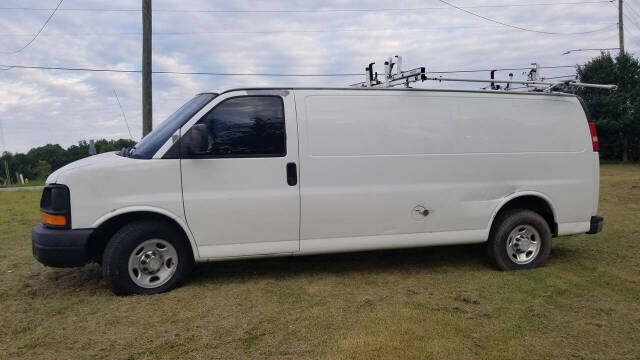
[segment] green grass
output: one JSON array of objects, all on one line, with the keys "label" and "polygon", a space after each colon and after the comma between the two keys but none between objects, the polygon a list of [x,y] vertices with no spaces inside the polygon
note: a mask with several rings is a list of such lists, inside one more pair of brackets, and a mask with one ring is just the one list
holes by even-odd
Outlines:
[{"label": "green grass", "polygon": [[0,184],[0,188],[4,188],[11,187],[11,188],[16,187],[20,187],[37,186],[41,186],[45,184],[45,180],[42,180],[37,179],[33,180],[29,180],[29,183],[23,184],[19,184],[13,183],[8,185],[4,185]]},{"label": "green grass", "polygon": [[113,296],[104,284],[99,267],[93,264],[79,269],[55,269],[42,266],[31,257],[30,228],[38,222],[39,191],[0,192],[0,358],[14,359],[136,359],[145,358],[256,359],[269,358],[352,359],[390,358],[407,359],[549,359],[556,358],[601,359],[640,359],[640,165],[602,165],[600,212],[606,220],[603,234],[556,238],[548,266],[530,271],[498,272],[485,263],[481,246],[448,247],[337,255],[211,263],[198,266],[190,283],[167,294],[148,297],[136,296],[122,298]]}]

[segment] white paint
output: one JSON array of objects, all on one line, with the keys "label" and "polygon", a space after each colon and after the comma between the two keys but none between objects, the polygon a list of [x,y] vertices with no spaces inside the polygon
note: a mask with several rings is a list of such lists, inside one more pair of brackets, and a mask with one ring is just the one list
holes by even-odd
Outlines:
[{"label": "white paint", "polygon": [[72,163],[58,170],[49,176],[47,183],[55,182],[66,185],[70,188],[71,210],[71,222],[73,229],[94,228],[116,215],[137,211],[149,211],[170,217],[187,229],[182,202],[180,174],[180,160],[169,159],[161,160],[151,159],[147,160],[122,157],[113,152],[92,156]]},{"label": "white paint", "polygon": [[[313,156],[347,156],[459,154],[492,153],[497,154],[555,152],[582,152],[586,148],[582,132],[571,131],[584,122],[583,110],[565,97],[548,98],[537,96],[508,96],[476,94],[469,94],[463,97],[456,93],[400,92],[390,95],[381,92],[366,94],[351,91],[333,92],[316,95],[303,93],[307,119],[309,154]],[[538,109],[537,113],[530,116],[522,116],[522,109]],[[350,109],[358,109],[357,115]]]},{"label": "white paint", "polygon": [[[459,231],[489,229],[494,214],[507,200],[524,195],[536,195],[548,201],[556,210],[555,216],[560,223],[585,222],[593,215],[595,158],[591,146],[587,121],[576,97],[524,94],[383,90],[295,90],[301,145],[301,240]],[[415,221],[410,215],[415,205],[421,205],[432,211],[424,221]]]},{"label": "white paint", "polygon": [[299,241],[297,240],[283,241],[273,241],[267,242],[263,241],[254,243],[244,243],[213,245],[203,245],[199,247],[199,253],[202,258],[211,260],[216,259],[222,259],[231,257],[264,256],[272,254],[285,255],[291,255],[296,252],[298,252],[299,246]]},{"label": "white paint", "polygon": [[589,231],[590,227],[590,221],[584,222],[562,223],[558,224],[558,235],[560,236],[576,234],[585,233]]},{"label": "white paint", "polygon": [[446,245],[478,243],[486,241],[488,234],[487,230],[467,230],[465,231],[458,231],[431,233],[423,233],[392,235],[363,236],[357,237],[302,240],[300,254],[316,254],[385,249]]},{"label": "white paint", "polygon": [[[181,128],[182,135],[207,112],[226,99],[243,95],[280,95],[284,101],[288,152],[285,157],[170,160],[161,158],[171,145],[166,145],[150,160],[124,158],[112,153],[93,156],[71,164],[53,173],[47,181],[65,184],[71,189],[72,228],[93,228],[114,216],[132,211],[150,211],[169,216],[186,230],[197,260],[243,257],[293,255],[480,242],[486,241],[494,216],[509,200],[526,195],[538,196],[550,204],[561,236],[589,231],[589,217],[597,214],[598,184],[598,155],[592,152],[587,122],[578,100],[573,96],[479,92],[336,89],[292,89],[288,90],[238,90],[224,93],[207,105]],[[298,164],[299,185],[289,186],[286,182],[286,165],[289,161]],[[422,219],[413,210],[422,206],[431,212]]]},{"label": "white paint", "polygon": [[[187,221],[199,247],[207,249],[216,246],[224,246],[219,250],[230,256],[252,255],[256,253],[283,252],[297,252],[299,248],[299,235],[300,195],[298,186],[288,186],[286,179],[286,163],[298,163],[298,148],[295,104],[292,95],[282,97],[285,106],[286,142],[287,154],[282,157],[248,158],[188,159],[182,160],[182,172],[184,208]],[[211,102],[207,108],[212,108],[230,98],[247,95],[247,92],[232,92],[220,96]],[[271,95],[282,91],[261,91],[258,95]],[[202,250],[204,256],[210,252],[206,250]],[[261,244],[254,246],[241,245]],[[188,130],[183,127],[182,132]]]}]

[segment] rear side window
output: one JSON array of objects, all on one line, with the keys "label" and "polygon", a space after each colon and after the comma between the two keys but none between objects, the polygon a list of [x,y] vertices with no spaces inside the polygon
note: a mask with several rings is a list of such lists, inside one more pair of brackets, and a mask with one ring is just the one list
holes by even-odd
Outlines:
[{"label": "rear side window", "polygon": [[222,102],[203,117],[198,123],[207,125],[209,144],[207,157],[215,158],[222,157],[277,157],[286,155],[286,143],[283,100],[277,96],[242,96],[228,99]]}]

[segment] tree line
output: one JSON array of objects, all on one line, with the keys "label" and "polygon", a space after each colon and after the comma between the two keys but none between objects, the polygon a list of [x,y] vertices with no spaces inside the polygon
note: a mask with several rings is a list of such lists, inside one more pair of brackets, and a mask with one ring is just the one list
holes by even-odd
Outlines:
[{"label": "tree line", "polygon": [[[44,180],[50,173],[67,164],[85,157],[89,156],[89,142],[83,140],[74,145],[64,148],[58,144],[49,144],[31,149],[26,153],[16,153],[4,152],[0,158],[0,185],[6,183],[7,178],[5,166],[8,167],[10,180],[13,184],[19,181],[16,177],[16,172],[31,180],[37,179]],[[135,141],[126,139],[110,140],[103,139],[95,141],[95,147],[96,153],[100,153],[119,150],[124,147],[135,145]]]},{"label": "tree line", "polygon": [[627,53],[622,53],[614,57],[607,53],[602,54],[578,68],[577,74],[580,80],[585,83],[614,84],[618,86],[617,91],[606,91],[598,89],[586,88],[579,89],[577,93],[583,98],[596,125],[600,148],[600,157],[603,159],[623,161],[640,161],[640,63],[638,59]]}]

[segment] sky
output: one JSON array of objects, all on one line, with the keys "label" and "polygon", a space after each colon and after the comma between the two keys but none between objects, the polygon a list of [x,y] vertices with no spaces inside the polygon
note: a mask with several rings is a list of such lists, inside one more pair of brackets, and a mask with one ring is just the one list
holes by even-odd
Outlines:
[{"label": "sky", "polygon": [[[377,71],[383,72],[383,61],[394,54],[403,56],[405,69],[423,66],[429,71],[526,67],[535,62],[548,66],[581,64],[598,55],[598,51],[564,52],[573,49],[618,47],[617,2],[600,2],[580,0],[448,0],[454,5],[488,18],[527,29],[560,33],[564,35],[552,35],[519,30],[485,20],[451,7],[437,0],[409,1],[323,0],[319,1],[255,0],[216,1],[192,0],[154,0],[152,68],[157,71],[236,73],[292,73],[305,74],[362,73],[369,62],[376,61]],[[104,73],[30,69],[0,68],[0,151],[22,152],[49,143],[58,143],[65,147],[89,139],[141,138],[141,73]],[[141,70],[141,0],[90,1],[65,0],[42,32],[30,46],[17,53],[39,30],[59,0],[3,0],[0,4],[0,65],[13,65]],[[364,76],[321,77],[216,76],[153,74],[153,123],[155,127],[196,93],[245,86],[344,86],[364,80]],[[635,53],[640,45],[640,0],[625,0],[625,44],[627,52]],[[479,88],[480,84],[451,84],[427,82],[415,86],[435,88],[460,86]],[[544,69],[542,75],[548,77],[574,74],[574,69]],[[488,78],[488,73],[450,75],[450,76]],[[130,135],[113,91],[118,96],[131,131]],[[525,79],[524,71],[513,72],[515,78]],[[588,34],[566,34],[599,30]],[[496,76],[506,79],[508,71]]]}]

